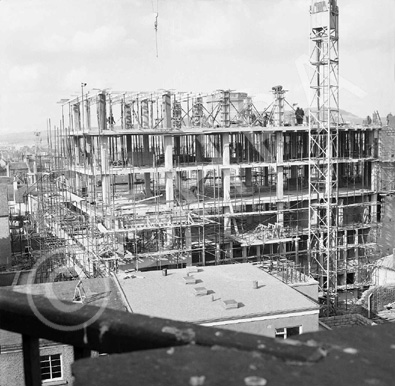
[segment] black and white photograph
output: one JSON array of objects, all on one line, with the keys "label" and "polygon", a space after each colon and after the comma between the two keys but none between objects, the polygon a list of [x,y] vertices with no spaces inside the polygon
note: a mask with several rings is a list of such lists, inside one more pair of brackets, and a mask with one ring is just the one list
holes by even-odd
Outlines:
[{"label": "black and white photograph", "polygon": [[393,386],[395,380],[395,0],[0,0],[0,386],[288,386]]}]

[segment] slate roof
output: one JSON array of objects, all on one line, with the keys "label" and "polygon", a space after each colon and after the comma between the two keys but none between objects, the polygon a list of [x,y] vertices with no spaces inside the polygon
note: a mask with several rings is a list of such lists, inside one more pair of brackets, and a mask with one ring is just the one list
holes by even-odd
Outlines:
[{"label": "slate roof", "polygon": [[391,254],[392,255],[386,256],[378,260],[377,261],[376,263],[378,267],[386,268],[388,269],[395,270],[395,256]]}]

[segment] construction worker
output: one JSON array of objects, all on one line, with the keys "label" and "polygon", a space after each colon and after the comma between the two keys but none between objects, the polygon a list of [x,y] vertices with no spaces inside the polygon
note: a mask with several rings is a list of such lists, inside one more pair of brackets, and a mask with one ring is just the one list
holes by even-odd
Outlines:
[{"label": "construction worker", "polygon": [[113,115],[110,115],[107,120],[109,125],[112,126],[116,123],[115,122]]},{"label": "construction worker", "polygon": [[303,109],[298,107],[295,111],[296,123],[298,125],[302,125],[303,123],[304,115],[304,111]]},{"label": "construction worker", "polygon": [[266,127],[269,121],[269,117],[267,113],[266,112],[263,118],[263,126]]}]

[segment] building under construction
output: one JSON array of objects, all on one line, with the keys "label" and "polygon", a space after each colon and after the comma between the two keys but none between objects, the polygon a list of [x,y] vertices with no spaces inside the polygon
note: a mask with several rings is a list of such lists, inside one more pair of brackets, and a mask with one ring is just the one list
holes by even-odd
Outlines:
[{"label": "building under construction", "polygon": [[32,211],[30,239],[39,243],[45,273],[49,275],[62,267],[74,267],[78,274],[88,277],[108,274],[123,264],[138,269],[154,267],[219,264],[246,261],[260,261],[269,266],[276,260],[296,270],[302,270],[319,281],[321,289],[332,294],[347,286],[363,287],[372,283],[371,271],[376,259],[392,252],[391,228],[387,224],[395,210],[391,194],[395,192],[395,131],[382,122],[377,112],[364,126],[341,123],[339,100],[338,8],[335,0],[311,2],[311,103],[302,124],[297,124],[291,103],[286,101],[286,91],[280,86],[273,87],[273,104],[259,112],[252,98],[243,92],[219,91],[210,94],[115,92],[105,91],[85,92],[83,83],[81,96],[63,101],[61,123],[47,131],[51,162],[45,173],[38,173],[35,185],[38,195],[29,198]]}]

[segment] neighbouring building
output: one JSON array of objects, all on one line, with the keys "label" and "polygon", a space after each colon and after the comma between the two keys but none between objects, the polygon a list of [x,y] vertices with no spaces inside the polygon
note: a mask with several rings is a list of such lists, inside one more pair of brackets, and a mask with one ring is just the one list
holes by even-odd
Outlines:
[{"label": "neighbouring building", "polygon": [[9,223],[9,218],[8,195],[8,188],[6,184],[0,184],[0,252],[0,270],[9,268],[11,265],[11,259],[12,255],[11,246],[10,230]]},{"label": "neighbouring building", "polygon": [[[196,323],[205,326],[210,326],[273,337],[286,338],[290,336],[318,330],[319,304],[273,276],[250,263],[229,265],[197,267],[171,270],[125,273],[118,273],[120,283],[133,312],[159,317]],[[315,289],[317,298],[318,285]]]},{"label": "neighbouring building", "polygon": [[[73,347],[41,339],[40,342],[40,351],[41,371],[43,384],[50,386],[72,385],[72,376],[70,366],[74,360]],[[23,371],[23,357],[21,345],[21,335],[13,333],[8,331],[0,330],[0,386],[25,386]],[[107,278],[99,278],[83,281],[83,285],[86,295],[86,303],[90,305],[100,306],[120,310],[127,310],[112,276]],[[45,296],[49,298],[56,299],[62,301],[73,301],[77,280],[41,284],[27,285],[17,285],[10,287],[13,291]],[[85,307],[82,303],[75,306]],[[17,282],[16,277],[11,280]],[[7,279],[4,276],[3,281]]]},{"label": "neighbouring building", "polygon": [[378,286],[382,285],[391,284],[395,284],[395,254],[391,254],[378,260],[375,265],[373,272],[374,285]]}]

